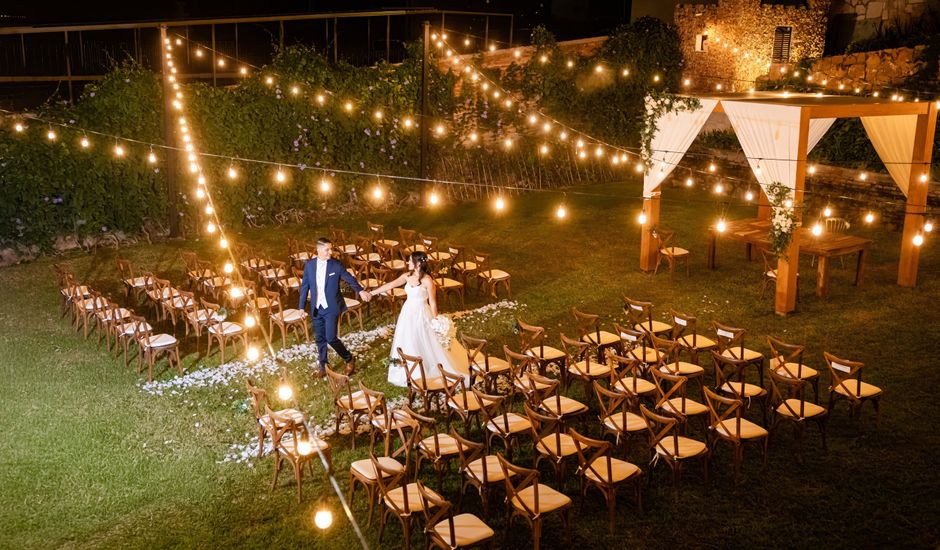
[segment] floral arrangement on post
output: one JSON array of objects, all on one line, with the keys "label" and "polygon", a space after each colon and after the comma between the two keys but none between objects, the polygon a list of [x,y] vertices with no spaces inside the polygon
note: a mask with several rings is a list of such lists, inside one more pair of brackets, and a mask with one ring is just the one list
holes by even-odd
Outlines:
[{"label": "floral arrangement on post", "polygon": [[769,234],[771,249],[776,256],[786,259],[789,247],[792,241],[793,235],[798,225],[793,201],[791,197],[791,189],[785,185],[775,181],[767,186],[766,191],[772,209],[771,226]]}]

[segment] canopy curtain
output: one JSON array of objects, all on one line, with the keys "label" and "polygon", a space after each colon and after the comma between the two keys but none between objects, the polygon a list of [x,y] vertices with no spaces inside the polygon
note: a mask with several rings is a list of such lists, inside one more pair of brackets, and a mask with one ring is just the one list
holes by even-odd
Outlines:
[{"label": "canopy curtain", "polygon": [[913,157],[914,142],[917,122],[917,115],[895,115],[889,116],[861,117],[861,121],[874,148],[894,181],[907,197],[912,167],[910,161]]},{"label": "canopy curtain", "polygon": [[[747,101],[722,101],[722,106],[731,123],[754,174],[765,194],[769,184],[776,182],[786,185],[791,191],[795,189],[797,156],[801,107],[796,106],[771,104]],[[811,119],[808,132],[807,154],[811,151],[834,122],[834,118],[826,119]]]},{"label": "canopy curtain", "polygon": [[[699,99],[700,107],[696,109],[684,109],[665,113],[656,120],[656,128],[648,151],[644,151],[645,158],[649,159],[649,167],[644,175],[643,188],[643,198],[652,197],[664,179],[675,169],[717,104],[717,99]],[[647,110],[651,111],[652,105],[648,99]]]}]

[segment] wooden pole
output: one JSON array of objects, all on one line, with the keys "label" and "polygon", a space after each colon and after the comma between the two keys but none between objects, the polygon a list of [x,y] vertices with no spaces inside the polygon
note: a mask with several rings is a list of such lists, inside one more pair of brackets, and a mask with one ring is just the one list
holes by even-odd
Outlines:
[{"label": "wooden pole", "polygon": [[217,65],[216,54],[216,43],[215,26],[214,23],[211,27],[211,46],[212,50],[211,54],[212,74],[212,80],[213,86],[217,86],[217,80],[216,69]]},{"label": "wooden pole", "polygon": [[423,25],[423,48],[420,105],[420,149],[419,170],[421,178],[427,178],[428,133],[430,124],[428,114],[428,97],[429,63],[429,42],[430,40],[429,21],[425,21]]},{"label": "wooden pole", "polygon": [[338,19],[334,17],[333,22],[333,58],[334,64],[338,64]]},{"label": "wooden pole", "polygon": [[[775,296],[775,314],[784,316],[796,310],[797,288],[797,281],[799,262],[799,233],[794,229],[794,235],[785,258],[781,256],[778,261]],[[808,135],[810,118],[808,109],[801,106],[800,111],[799,133],[796,159],[796,168],[793,200],[797,226],[801,220],[803,203],[804,188],[807,164]]]},{"label": "wooden pole", "polygon": [[390,16],[386,16],[386,61],[390,63],[390,42],[391,18]]},{"label": "wooden pole", "polygon": [[929,182],[933,145],[937,119],[937,107],[935,102],[930,102],[927,113],[917,117],[911,171],[909,179],[907,199],[906,203],[897,284],[904,287],[916,287],[920,248],[914,244],[914,237],[924,229],[928,184],[920,180],[922,174],[927,174]]},{"label": "wooden pole", "polygon": [[652,197],[645,197],[643,201],[643,213],[646,217],[646,222],[641,225],[640,262],[640,269],[644,271],[652,271],[655,267],[658,256],[658,251],[657,240],[653,237],[652,230],[659,225],[660,215],[660,192],[661,186],[652,192]]},{"label": "wooden pole", "polygon": [[73,86],[71,68],[68,31],[64,31],[64,49],[66,69],[69,97],[69,102],[73,104]]},{"label": "wooden pole", "polygon": [[167,26],[160,26],[159,57],[162,61],[162,76],[164,103],[163,130],[164,143],[167,147],[166,152],[166,162],[164,168],[168,209],[167,213],[169,233],[170,237],[180,237],[180,228],[178,208],[178,190],[176,178],[178,171],[178,162],[172,112],[172,84],[168,79],[170,72],[164,52],[167,35]]}]

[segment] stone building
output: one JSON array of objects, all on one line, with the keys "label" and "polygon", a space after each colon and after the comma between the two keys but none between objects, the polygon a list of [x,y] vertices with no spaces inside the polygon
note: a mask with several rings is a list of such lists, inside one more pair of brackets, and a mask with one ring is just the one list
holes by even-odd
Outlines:
[{"label": "stone building", "polygon": [[927,16],[929,12],[940,13],[940,0],[833,0],[830,12],[829,34],[827,38],[826,50],[827,54],[842,54],[851,42],[871,37],[880,29],[888,26],[905,25]]},{"label": "stone building", "polygon": [[790,64],[805,58],[819,58],[824,51],[830,0],[718,0],[711,3],[679,4],[675,10],[675,18],[686,63],[685,73],[689,81],[689,89],[705,90],[740,91],[752,88],[757,77],[779,70],[790,71]]}]

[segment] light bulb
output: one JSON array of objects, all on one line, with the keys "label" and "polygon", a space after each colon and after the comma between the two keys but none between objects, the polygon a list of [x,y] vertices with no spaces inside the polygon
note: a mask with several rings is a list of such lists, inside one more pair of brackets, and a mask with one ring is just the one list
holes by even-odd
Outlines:
[{"label": "light bulb", "polygon": [[551,129],[551,124],[547,122],[543,124],[542,128],[543,132],[549,132]]},{"label": "light bulb", "polygon": [[235,299],[240,298],[244,296],[244,291],[240,287],[236,286],[232,286],[229,290],[230,297]]},{"label": "light bulb", "polygon": [[653,81],[658,83],[660,80],[660,75],[656,74],[658,75],[654,75]]},{"label": "light bulb", "polygon": [[639,162],[635,165],[635,170],[637,173],[641,173],[644,171],[645,167],[643,163]]},{"label": "light bulb", "polygon": [[157,162],[157,158],[155,154],[151,151],[148,156],[148,162],[152,164],[156,163]]},{"label": "light bulb", "polygon": [[514,51],[514,57],[516,58],[520,58],[521,56],[521,51],[517,49],[515,50]]},{"label": "light bulb", "polygon": [[716,166],[714,163],[710,163],[708,167],[708,171],[711,172],[715,172],[716,170]]},{"label": "light bulb", "polygon": [[321,192],[329,192],[331,188],[331,184],[329,180],[323,178],[320,182],[319,187]]},{"label": "light bulb", "polygon": [[623,77],[629,76],[630,72],[629,69],[625,68],[622,71],[622,76],[625,76]]},{"label": "light bulb", "polygon": [[300,92],[300,90],[298,86],[292,86],[291,89],[291,93],[294,95],[298,95]]},{"label": "light bulb", "polygon": [[279,399],[285,401],[290,400],[293,396],[293,391],[291,387],[287,384],[283,384],[278,388],[277,392]]},{"label": "light bulb", "polygon": [[229,244],[226,238],[224,238],[224,237],[220,239],[219,244],[220,248],[224,249],[228,249]]},{"label": "light bulb", "polygon": [[223,271],[227,274],[231,274],[234,270],[233,266],[231,262],[226,262],[223,267]]},{"label": "light bulb", "polygon": [[563,141],[566,141],[568,137],[568,135],[566,131],[561,131],[559,135],[559,139]]},{"label": "light bulb", "polygon": [[538,117],[534,114],[530,114],[528,118],[528,122],[533,125],[537,123],[538,119]]},{"label": "light bulb", "polygon": [[240,74],[243,75],[247,75],[247,71],[248,72],[246,67],[241,67],[239,70]]},{"label": "light bulb", "polygon": [[755,173],[756,175],[760,175],[762,171],[760,165],[758,164],[755,168]]},{"label": "light bulb", "polygon": [[348,101],[344,103],[344,109],[348,112],[352,112],[353,108],[354,108],[352,102]]},{"label": "light bulb", "polygon": [[197,188],[196,193],[195,192],[197,199],[204,199],[206,195],[205,191],[201,188]]},{"label": "light bulb", "polygon": [[548,154],[549,150],[549,146],[542,144],[539,149],[540,154],[544,155]]},{"label": "light bulb", "polygon": [[513,143],[513,141],[512,140],[507,138],[507,139],[504,140],[504,145],[506,149],[510,149],[512,147]]},{"label": "light bulb", "polygon": [[603,148],[599,146],[597,146],[595,150],[595,156],[599,157],[603,156]]},{"label": "light bulb", "polygon": [[468,38],[464,40],[464,46],[470,46],[471,40]]},{"label": "light bulb", "polygon": [[216,229],[216,225],[212,222],[208,222],[206,226],[206,232],[210,234],[215,233]]},{"label": "light bulb", "polygon": [[547,62],[548,61],[548,57],[544,54],[540,56],[540,62],[543,64]]},{"label": "light bulb", "polygon": [[14,128],[16,132],[21,133],[25,130],[25,126],[22,123],[18,122],[14,124]]},{"label": "light bulb", "polygon": [[223,58],[219,58],[217,62],[219,67],[224,67],[225,65],[225,61]]},{"label": "light bulb", "polygon": [[80,141],[80,144],[82,148],[89,148],[90,146],[90,142],[87,137],[83,136]]},{"label": "light bulb", "polygon": [[206,179],[204,175],[200,174],[197,179],[197,183],[202,186],[204,186],[205,185],[207,180]]},{"label": "light bulb", "polygon": [[832,216],[832,211],[831,207],[827,206],[824,209],[823,213],[824,217],[828,217],[827,218]]},{"label": "light bulb", "polygon": [[414,124],[413,120],[409,117],[405,117],[403,121],[403,126],[407,129],[408,129],[412,128]]},{"label": "light bulb", "polygon": [[267,85],[273,85],[274,81],[273,77],[267,76],[269,77],[266,77],[265,81]]},{"label": "light bulb", "polygon": [[475,143],[476,142],[478,141],[478,136],[477,132],[471,132],[469,136],[470,141]]},{"label": "light bulb", "polygon": [[637,220],[640,225],[644,225],[646,224],[648,219],[646,214],[644,213],[646,212],[641,212],[638,216]]},{"label": "light bulb", "polygon": [[430,204],[432,205],[436,205],[440,202],[440,198],[438,194],[435,192],[431,192],[429,195],[428,199]]},{"label": "light bulb", "polygon": [[230,166],[227,171],[227,175],[229,179],[233,179],[237,178],[237,172],[234,166]]},{"label": "light bulb", "polygon": [[512,105],[513,104],[511,99],[507,99],[504,101],[504,105],[506,108],[510,108]]},{"label": "light bulb", "polygon": [[498,211],[502,211],[505,207],[505,202],[503,198],[498,196],[495,202],[495,209]]},{"label": "light bulb", "polygon": [[746,192],[745,198],[748,202],[752,201],[754,197],[753,192],[749,190],[749,191]]},{"label": "light bulb", "polygon": [[926,173],[924,173],[919,176],[920,182],[925,183],[928,181],[928,176]]},{"label": "light bulb", "polygon": [[788,209],[792,208],[793,204],[792,200],[788,199],[784,201],[784,206],[787,210]]},{"label": "light bulb", "polygon": [[248,361],[254,361],[258,359],[260,355],[258,348],[254,346],[250,346],[247,350],[246,354]]},{"label": "light bulb", "polygon": [[690,177],[686,179],[685,183],[687,187],[689,187],[693,186],[694,182],[694,180]]},{"label": "light bulb", "polygon": [[51,141],[55,140],[57,136],[56,132],[54,130],[50,129],[49,129],[46,135],[47,139]]},{"label": "light bulb", "polygon": [[924,241],[924,238],[922,234],[918,233],[913,238],[913,244],[918,247],[922,245]]},{"label": "light bulb", "polygon": [[923,228],[924,232],[928,233],[932,232],[933,228],[933,225],[931,221],[927,221],[926,223],[925,221]]},{"label": "light bulb", "polygon": [[873,222],[875,217],[873,213],[872,212],[868,212],[865,217],[865,222],[869,224]]},{"label": "light bulb", "polygon": [[499,90],[495,90],[493,93],[493,97],[494,99],[498,99],[499,98],[501,94],[500,94]]},{"label": "light bulb", "polygon": [[560,219],[564,219],[567,215],[567,211],[565,206],[563,205],[559,205],[556,210],[556,217]]},{"label": "light bulb", "polygon": [[318,529],[324,530],[328,528],[332,525],[333,521],[333,515],[331,511],[326,509],[320,509],[315,512],[314,517],[314,523]]},{"label": "light bulb", "polygon": [[585,144],[583,140],[579,138],[576,143],[576,147],[580,149],[581,148],[583,148]]},{"label": "light bulb", "polygon": [[578,156],[580,159],[584,159],[587,158],[587,154],[584,150],[580,150],[582,151],[579,151]]},{"label": "light bulb", "polygon": [[866,172],[863,172],[859,175],[859,179],[862,181],[866,181],[868,176]]},{"label": "light bulb", "polygon": [[490,44],[488,49],[492,52],[496,50],[496,46],[494,44]]},{"label": "light bulb", "polygon": [[325,96],[322,94],[317,94],[316,99],[317,103],[320,105],[324,105],[326,100]]},{"label": "light bulb", "polygon": [[446,131],[444,126],[440,124],[438,124],[435,128],[435,134],[438,136],[443,136],[445,132]]},{"label": "light bulb", "polygon": [[205,215],[209,215],[213,214],[214,210],[214,209],[211,204],[207,204],[204,209]]},{"label": "light bulb", "polygon": [[823,229],[822,225],[818,222],[813,225],[812,229],[812,233],[814,236],[818,236],[822,234]]},{"label": "light bulb", "polygon": [[373,189],[372,194],[373,198],[377,200],[381,199],[383,195],[383,192],[382,188],[377,186]]},{"label": "light bulb", "polygon": [[716,226],[716,230],[720,233],[721,233],[725,232],[726,228],[726,223],[724,219],[722,219],[717,222]]},{"label": "light bulb", "polygon": [[373,114],[374,118],[377,120],[381,120],[383,117],[383,112],[380,110],[376,110]]},{"label": "light bulb", "polygon": [[116,145],[114,148],[114,152],[117,157],[123,157],[125,153],[125,152],[124,148],[120,145]]},{"label": "light bulb", "polygon": [[602,65],[599,64],[595,66],[595,71],[596,73],[600,73],[603,72],[604,69]]},{"label": "light bulb", "polygon": [[197,57],[201,57],[203,56],[203,52],[201,49],[197,48],[195,52],[195,54]]},{"label": "light bulb", "polygon": [[723,184],[721,183],[717,183],[714,188],[714,192],[717,194],[722,194],[724,190]]},{"label": "light bulb", "polygon": [[568,60],[566,63],[566,65],[568,68],[572,68],[574,66],[574,62],[572,60]]},{"label": "light bulb", "polygon": [[814,165],[812,165],[808,167],[808,173],[811,174],[815,174],[817,169],[818,168]]},{"label": "light bulb", "polygon": [[287,180],[286,179],[286,174],[279,168],[276,173],[275,175],[275,179],[278,183],[282,183]]},{"label": "light bulb", "polygon": [[244,323],[247,328],[253,328],[257,323],[256,317],[253,315],[249,314],[244,318]]},{"label": "light bulb", "polygon": [[683,80],[683,85],[687,87],[691,84],[691,80],[687,78]]}]

